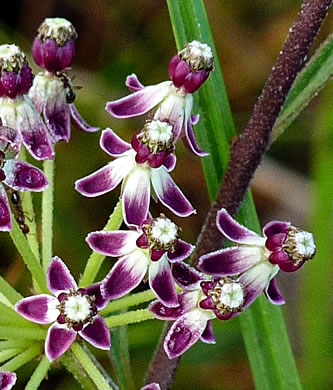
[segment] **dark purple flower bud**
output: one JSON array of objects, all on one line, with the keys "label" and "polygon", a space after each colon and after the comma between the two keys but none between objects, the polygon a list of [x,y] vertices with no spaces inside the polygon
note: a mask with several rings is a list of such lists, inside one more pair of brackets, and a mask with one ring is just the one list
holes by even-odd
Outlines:
[{"label": "dark purple flower bud", "polygon": [[73,25],[65,19],[61,18],[46,18],[39,28],[37,36],[34,41],[32,49],[32,55],[37,65],[46,70],[53,73],[62,71],[71,66],[75,53],[75,46],[74,41],[77,37],[77,34]]},{"label": "dark purple flower bud", "polygon": [[28,92],[32,84],[34,77],[24,54],[18,46],[5,44],[0,46],[0,96],[5,96],[13,99]]},{"label": "dark purple flower bud", "polygon": [[173,82],[174,85],[177,89],[183,87],[186,93],[193,93],[201,86],[208,77],[214,66],[214,58],[210,47],[197,41],[193,41],[186,45],[185,48],[172,58],[169,64],[169,76]]}]

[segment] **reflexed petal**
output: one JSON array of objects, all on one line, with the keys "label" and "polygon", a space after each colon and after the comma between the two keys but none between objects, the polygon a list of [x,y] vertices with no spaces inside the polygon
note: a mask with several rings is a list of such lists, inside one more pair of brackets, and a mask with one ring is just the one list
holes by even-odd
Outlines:
[{"label": "reflexed petal", "polygon": [[0,389],[3,390],[10,390],[15,385],[17,378],[16,374],[14,373],[4,371],[0,371]]},{"label": "reflexed petal", "polygon": [[264,253],[260,247],[254,246],[236,246],[223,249],[201,256],[199,260],[199,269],[210,275],[215,275],[219,276],[228,275],[235,275],[244,272],[263,259]]},{"label": "reflexed petal", "polygon": [[33,105],[29,97],[25,95],[25,100],[16,106],[17,119],[17,128],[21,133],[23,140],[25,146],[35,159],[40,160],[53,159],[54,155],[54,152],[51,140],[46,127],[40,115]]},{"label": "reflexed petal", "polygon": [[6,192],[3,186],[0,183],[0,231],[10,231],[12,228],[12,220],[10,208]]},{"label": "reflexed petal", "polygon": [[178,216],[185,217],[191,214],[196,212],[195,210],[175,183],[163,165],[160,168],[152,170],[152,184],[155,191],[161,203],[172,211]]},{"label": "reflexed petal", "polygon": [[177,159],[176,158],[175,154],[171,153],[165,159],[163,163],[163,164],[166,168],[168,172],[171,172],[175,167]]},{"label": "reflexed petal", "polygon": [[202,281],[203,280],[207,280],[207,277],[203,274],[199,272],[195,269],[184,263],[180,262],[178,263],[174,263],[172,266],[172,273],[175,280],[178,285],[183,288],[191,288],[195,286],[197,286],[198,282]]},{"label": "reflexed petal", "polygon": [[112,129],[108,128],[104,130],[103,129],[102,134],[100,140],[100,145],[103,150],[110,155],[114,157],[118,157],[132,149],[131,148],[131,145],[128,143],[122,140]]},{"label": "reflexed petal", "polygon": [[60,304],[59,303],[58,299],[50,295],[42,294],[25,298],[16,303],[15,309],[20,315],[29,320],[36,323],[43,324],[48,324],[55,321],[61,312],[55,307]]},{"label": "reflexed petal", "polygon": [[191,121],[192,125],[196,125],[199,122],[200,118],[200,114],[191,114]]},{"label": "reflexed petal", "polygon": [[275,276],[279,269],[277,266],[273,266],[268,263],[261,263],[251,268],[247,271],[240,275],[238,281],[244,285],[246,293],[244,308],[248,307],[265,289],[268,286],[269,280]]},{"label": "reflexed petal", "polygon": [[47,94],[43,106],[43,112],[44,120],[50,132],[54,144],[60,140],[64,140],[68,142],[70,138],[70,114],[68,105],[66,99],[63,84],[58,78],[54,78],[48,82]]},{"label": "reflexed petal", "polygon": [[47,357],[51,362],[59,357],[68,350],[75,339],[77,334],[74,330],[67,328],[67,325],[61,325],[56,322],[48,329],[48,331],[45,343],[45,353]]},{"label": "reflexed petal", "polygon": [[101,289],[101,282],[99,282],[84,288],[85,291],[86,289],[86,294],[95,297],[94,303],[99,311],[100,310],[101,310],[107,305],[108,301],[102,296]]},{"label": "reflexed petal", "polygon": [[80,336],[82,337],[91,344],[95,347],[100,349],[109,350],[111,345],[110,332],[105,322],[104,318],[100,317],[101,316],[96,316],[93,323],[86,326],[83,330],[79,332]]},{"label": "reflexed petal", "polygon": [[290,222],[280,221],[271,221],[264,226],[263,230],[263,234],[267,237],[269,237],[276,234],[283,233],[287,233],[288,229],[290,226],[291,225]]},{"label": "reflexed petal", "polygon": [[68,291],[71,289],[77,290],[77,285],[74,279],[69,270],[62,260],[56,256],[52,258],[52,259],[47,271],[47,283],[49,288],[55,296],[62,291]]},{"label": "reflexed petal", "polygon": [[207,323],[207,325],[202,335],[201,336],[201,341],[202,341],[208,344],[215,344],[216,342],[212,327],[212,322],[210,319]]},{"label": "reflexed petal", "polygon": [[108,232],[104,231],[92,232],[87,235],[86,240],[90,247],[95,251],[103,254],[107,256],[116,257],[122,256],[129,253],[137,248],[136,241],[139,237],[141,233],[134,231],[123,231],[114,231]]},{"label": "reflexed petal", "polygon": [[284,297],[282,295],[279,289],[276,281],[274,277],[270,282],[269,284],[264,291],[267,298],[273,304],[277,305],[281,305],[285,303]]},{"label": "reflexed petal", "polygon": [[75,189],[80,193],[85,196],[90,197],[95,197],[106,193],[113,190],[122,181],[124,177],[128,174],[132,167],[132,159],[128,156],[124,157],[121,157],[112,161],[112,162],[93,173],[75,182]]},{"label": "reflexed petal", "polygon": [[82,117],[76,107],[74,103],[70,103],[72,104],[69,104],[70,115],[73,125],[79,130],[86,132],[95,132],[99,130],[99,127],[95,127],[88,124]]},{"label": "reflexed petal", "polygon": [[204,331],[206,327],[208,320],[216,317],[210,313],[205,313],[199,310],[200,309],[196,309],[186,313],[174,322],[167,335],[164,342],[164,349],[169,358],[172,359],[177,357],[181,355],[193,345],[200,338]]},{"label": "reflexed petal", "polygon": [[167,255],[170,262],[178,262],[183,260],[190,256],[190,255],[193,251],[195,247],[195,246],[192,245],[184,241],[179,239],[178,241],[174,252],[169,251]]},{"label": "reflexed petal", "polygon": [[234,219],[229,215],[226,209],[222,209],[218,211],[216,221],[217,227],[224,236],[230,240],[237,243],[243,244],[264,246],[265,239],[261,237],[254,232],[246,228],[245,226],[241,225]]},{"label": "reflexed petal", "polygon": [[168,261],[165,255],[160,258],[160,260],[151,262],[149,269],[149,284],[151,288],[163,304],[168,307],[175,307],[179,305],[175,286]]},{"label": "reflexed petal", "polygon": [[147,112],[157,105],[166,97],[170,90],[171,82],[167,81],[155,85],[149,86],[137,91],[132,94],[118,100],[107,103],[106,107],[106,111],[113,116],[117,118],[127,118],[141,115]]},{"label": "reflexed petal", "polygon": [[123,202],[123,212],[124,220],[127,225],[135,225],[140,226],[147,217],[149,208],[150,196],[150,171],[144,168],[137,167],[130,174],[127,179],[122,196]]},{"label": "reflexed petal", "polygon": [[[5,151],[5,155],[7,160],[13,158],[15,158],[18,154],[19,153],[22,140],[22,138],[20,134],[17,130],[10,127],[4,126],[3,127],[0,122],[0,150]],[[0,106],[1,104],[1,97],[0,99]]]},{"label": "reflexed petal", "polygon": [[195,154],[200,157],[204,157],[210,154],[202,150],[199,146],[195,137],[194,131],[192,126],[191,119],[188,119],[185,123],[185,136],[184,141],[189,150]]},{"label": "reflexed petal", "polygon": [[26,162],[12,159],[6,162],[4,169],[6,175],[5,184],[11,188],[18,191],[37,191],[35,192],[43,191],[49,184],[47,178],[43,172],[38,168]]},{"label": "reflexed petal", "polygon": [[131,92],[135,92],[144,88],[145,88],[138,79],[136,75],[134,73],[128,76],[127,76],[125,84]]},{"label": "reflexed petal", "polygon": [[105,299],[116,299],[126,294],[140,284],[146,273],[149,265],[149,260],[146,254],[141,250],[136,250],[127,255],[120,258],[103,281],[101,288],[102,293]]},{"label": "reflexed petal", "polygon": [[148,384],[141,388],[141,390],[161,390],[160,385],[157,383],[153,382],[153,383]]}]

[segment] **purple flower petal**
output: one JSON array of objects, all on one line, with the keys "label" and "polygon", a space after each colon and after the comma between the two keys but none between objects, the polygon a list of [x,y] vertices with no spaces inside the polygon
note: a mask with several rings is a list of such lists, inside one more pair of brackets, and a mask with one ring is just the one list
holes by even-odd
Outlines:
[{"label": "purple flower petal", "polygon": [[83,330],[79,332],[80,336],[83,338],[95,347],[101,349],[105,350],[109,350],[111,346],[110,332],[105,322],[104,318],[100,317],[101,316],[96,316],[93,323],[86,326]]},{"label": "purple flower petal", "polygon": [[175,280],[178,285],[183,288],[190,288],[196,285],[197,285],[198,282],[203,280],[207,280],[207,277],[188,265],[180,262],[181,263],[174,263],[172,266],[172,273]]},{"label": "purple flower petal", "polygon": [[99,127],[94,127],[88,124],[82,117],[76,107],[74,103],[68,104],[70,112],[70,117],[74,126],[79,130],[86,132],[95,132],[99,130]]},{"label": "purple flower petal", "polygon": [[152,184],[157,196],[163,205],[168,208],[178,216],[185,217],[190,215],[193,213],[197,213],[193,207],[175,183],[169,174],[164,166],[161,167],[152,171]]},{"label": "purple flower petal", "polygon": [[127,175],[131,169],[133,165],[132,160],[130,156],[125,156],[114,160],[107,165],[103,167],[95,172],[75,182],[75,189],[80,193],[85,196],[90,197],[95,197],[106,193],[113,190],[123,179]]},{"label": "purple flower petal", "polygon": [[135,92],[144,88],[145,88],[138,79],[136,75],[134,73],[128,76],[127,76],[125,84],[131,92]]},{"label": "purple flower petal", "polygon": [[217,227],[224,236],[230,240],[237,243],[243,244],[264,246],[265,239],[261,237],[254,232],[246,228],[245,226],[241,225],[234,219],[229,215],[226,209],[222,209],[218,211],[216,221]]},{"label": "purple flower petal", "polygon": [[10,390],[15,385],[17,378],[16,374],[14,373],[4,371],[0,371],[0,389],[3,390]]},{"label": "purple flower petal", "polygon": [[48,329],[48,331],[45,343],[45,353],[47,357],[51,362],[59,357],[68,350],[74,341],[76,337],[76,331],[67,328],[67,325],[61,325],[56,322]]},{"label": "purple flower petal", "polygon": [[190,255],[193,251],[195,247],[195,246],[192,245],[184,241],[179,239],[178,241],[174,252],[169,251],[167,255],[170,262],[179,262],[185,259],[190,256]]},{"label": "purple flower petal", "polygon": [[247,271],[240,275],[238,281],[243,284],[245,288],[246,294],[244,305],[244,309],[250,305],[265,289],[267,287],[270,280],[278,271],[278,267],[263,262],[258,264],[251,268]]},{"label": "purple flower petal", "polygon": [[103,129],[102,134],[100,140],[100,145],[103,150],[110,155],[114,157],[118,157],[122,155],[131,149],[131,145],[128,143],[122,140],[112,129],[108,128],[104,130]]},{"label": "purple flower petal", "polygon": [[122,195],[123,203],[122,201],[123,209],[124,220],[127,225],[135,225],[140,226],[147,217],[149,209],[150,195],[150,171],[144,168],[138,167],[132,171],[127,178],[124,190]]},{"label": "purple flower petal", "polygon": [[107,103],[106,107],[106,111],[113,116],[117,118],[127,118],[141,115],[147,112],[160,103],[168,94],[170,90],[171,84],[170,80],[156,85],[149,86],[137,91],[132,94],[118,100]]},{"label": "purple flower petal", "polygon": [[182,315],[178,320],[176,320],[170,329],[165,339],[164,344],[164,349],[168,357],[171,359],[175,358],[181,355],[187,350],[195,343],[196,343],[203,333],[206,327],[208,320],[212,318],[198,309],[196,309]]},{"label": "purple flower petal", "polygon": [[[25,146],[35,159],[40,160],[53,159],[54,155],[54,151],[51,140],[46,127],[40,115],[33,105],[29,97],[25,95],[25,100],[20,104],[16,106],[17,123],[17,127],[21,133],[23,140]],[[16,126],[11,126],[15,128]]]},{"label": "purple flower petal", "polygon": [[62,82],[56,78],[56,79],[49,81],[48,85],[47,96],[44,101],[43,108],[43,112],[44,120],[50,132],[54,144],[60,140],[64,140],[68,142],[70,138],[70,113],[68,105],[66,99]]},{"label": "purple flower petal", "polygon": [[141,390],[161,390],[160,385],[157,383],[153,382],[153,383],[148,384],[141,388]]},{"label": "purple flower petal", "polygon": [[195,137],[194,131],[192,125],[191,119],[188,119],[185,125],[185,135],[184,142],[188,149],[195,154],[200,157],[204,157],[210,154],[202,150],[199,146]]},{"label": "purple flower petal", "polygon": [[108,232],[104,231],[90,232],[86,238],[87,243],[89,244],[90,248],[97,252],[101,253],[107,256],[116,257],[122,256],[131,252],[137,248],[136,241],[139,237],[141,233],[134,231],[118,231],[114,231]]},{"label": "purple flower petal", "polygon": [[247,270],[257,263],[261,261],[263,254],[261,248],[256,246],[236,246],[223,249],[201,256],[199,260],[199,268],[206,274],[219,276],[228,275],[235,275],[243,272]]},{"label": "purple flower petal", "polygon": [[101,288],[102,293],[105,299],[116,299],[126,294],[140,284],[144,277],[148,269],[149,263],[149,259],[145,253],[141,250],[135,250],[128,255],[120,258],[103,281]]},{"label": "purple flower petal", "polygon": [[0,231],[10,231],[12,228],[12,220],[10,208],[6,192],[3,186],[0,183]]},{"label": "purple flower petal", "polygon": [[199,122],[200,118],[200,114],[191,114],[191,121],[192,125],[196,125]]},{"label": "purple flower petal", "polygon": [[101,282],[99,282],[92,285],[85,287],[84,290],[86,290],[86,294],[90,296],[94,296],[95,297],[94,304],[100,312],[107,304],[109,302],[103,296],[101,290]]},{"label": "purple flower petal", "polygon": [[264,291],[267,298],[272,304],[279,305],[285,304],[285,302],[284,298],[281,293],[279,289],[276,281],[274,277],[269,283],[269,284]]},{"label": "purple flower petal", "polygon": [[47,283],[50,290],[54,295],[58,295],[61,291],[68,291],[71,289],[77,290],[77,285],[74,279],[69,270],[62,260],[56,256],[52,258],[47,271]]},{"label": "purple flower petal", "polygon": [[23,299],[16,303],[15,310],[22,316],[30,321],[41,324],[48,324],[55,321],[61,312],[55,307],[60,304],[59,303],[58,299],[50,295],[44,294],[40,294],[42,295],[31,296]]},{"label": "purple flower petal", "polygon": [[28,163],[22,161],[11,159],[13,160],[7,160],[4,169],[6,175],[5,184],[11,188],[18,191],[32,191],[39,192],[44,190],[49,184],[48,180],[44,173],[38,168]]},{"label": "purple flower petal", "polygon": [[168,307],[175,307],[179,306],[176,290],[169,263],[166,256],[162,256],[160,260],[151,262],[149,269],[149,284],[151,288],[156,295],[163,304]]},{"label": "purple flower petal", "polygon": [[213,321],[209,320],[205,329],[201,336],[201,341],[202,341],[208,344],[215,344],[216,342],[212,327],[212,322]]},{"label": "purple flower petal", "polygon": [[283,233],[287,233],[288,229],[290,226],[291,225],[290,222],[280,221],[272,221],[268,223],[263,227],[263,234],[267,237],[269,237],[276,234]]},{"label": "purple flower petal", "polygon": [[6,151],[6,159],[11,158],[15,158],[18,154],[20,150],[20,146],[22,141],[22,138],[19,132],[11,127],[3,126],[0,123],[0,150],[4,151],[5,149]]},{"label": "purple flower petal", "polygon": [[171,153],[165,158],[163,164],[166,168],[168,172],[171,172],[175,167],[177,159],[175,155],[176,154]]}]

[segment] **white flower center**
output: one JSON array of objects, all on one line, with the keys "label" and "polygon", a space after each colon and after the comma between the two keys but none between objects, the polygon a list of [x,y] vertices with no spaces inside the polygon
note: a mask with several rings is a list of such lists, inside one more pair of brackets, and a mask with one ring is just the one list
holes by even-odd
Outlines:
[{"label": "white flower center", "polygon": [[69,40],[77,38],[77,34],[75,29],[73,25],[67,20],[63,18],[46,18],[40,26],[38,30],[38,34],[39,38],[43,41],[49,38],[55,39],[56,43],[61,46],[65,44]]},{"label": "white flower center", "polygon": [[193,41],[186,46],[188,46],[190,50],[191,56],[199,57],[200,56],[204,58],[204,60],[208,62],[209,60],[210,62],[213,57],[213,54],[211,49],[207,44],[199,42],[200,41],[195,40]]},{"label": "white flower center", "polygon": [[68,296],[67,300],[64,303],[64,312],[69,319],[75,322],[83,322],[91,313],[91,304],[85,296],[79,295],[76,295],[72,296]]},{"label": "white flower center", "polygon": [[153,222],[151,230],[151,234],[153,238],[159,241],[162,245],[166,245],[170,243],[175,241],[177,239],[177,235],[178,229],[175,223],[173,223],[170,219],[162,217],[164,218],[156,218]]},{"label": "white flower center", "polygon": [[166,144],[171,140],[173,135],[172,130],[172,126],[167,123],[168,122],[162,122],[158,120],[152,120],[147,126],[147,128],[149,135],[150,140],[155,143],[161,143]]},{"label": "white flower center", "polygon": [[244,300],[244,291],[241,285],[240,284],[235,282],[236,283],[227,283],[222,286],[220,295],[219,299],[220,303],[230,308],[237,308],[241,306],[243,304]]},{"label": "white flower center", "polygon": [[46,18],[44,21],[45,25],[52,29],[64,28],[69,29],[72,27],[72,23],[71,23],[67,20],[63,18],[55,17],[57,18]]},{"label": "white flower center", "polygon": [[311,233],[303,231],[296,233],[294,237],[296,249],[298,253],[299,253],[305,258],[311,258],[314,256],[316,249],[313,236]]},{"label": "white flower center", "polygon": [[0,62],[1,70],[8,71],[18,71],[22,69],[25,60],[25,56],[24,54],[19,47],[13,44],[12,45],[6,44],[2,44],[4,45],[0,45]]}]

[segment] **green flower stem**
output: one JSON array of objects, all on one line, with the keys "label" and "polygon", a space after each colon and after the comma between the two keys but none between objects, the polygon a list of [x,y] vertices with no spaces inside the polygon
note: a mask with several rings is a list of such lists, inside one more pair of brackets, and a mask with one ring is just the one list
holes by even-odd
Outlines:
[{"label": "green flower stem", "polygon": [[25,390],[36,390],[46,375],[51,363],[47,358],[45,355],[42,359],[39,363],[33,374],[30,378],[30,379],[25,388]]},{"label": "green flower stem", "polygon": [[[89,285],[93,283],[100,268],[106,256],[96,252],[92,252],[88,260],[83,274],[80,281],[80,287],[84,287]],[[115,207],[115,208],[110,216],[108,221],[106,225],[103,230],[108,231],[113,231],[118,229],[121,225],[123,220],[122,213],[122,203],[120,199]]]},{"label": "green flower stem", "polygon": [[4,278],[0,276],[0,288],[1,294],[7,298],[10,303],[14,304],[18,301],[24,297],[12,287]]},{"label": "green flower stem", "polygon": [[21,340],[23,339],[14,340],[10,339],[12,340],[0,341],[0,351],[3,351],[8,349],[19,348],[24,349],[31,345],[31,344],[36,341],[28,340]]},{"label": "green flower stem", "polygon": [[10,326],[11,327],[0,326],[0,338],[11,339],[24,339],[45,340],[46,338],[47,330],[45,329],[41,329],[35,328],[37,329],[26,329],[26,328]]},{"label": "green flower stem", "polygon": [[53,253],[52,245],[53,235],[53,215],[54,193],[54,178],[55,160],[45,160],[43,164],[44,169],[44,173],[47,177],[49,181],[49,187],[43,191],[42,200],[42,264],[45,271],[46,271],[51,260]]},{"label": "green flower stem", "polygon": [[140,310],[132,311],[128,312],[113,316],[112,316],[105,318],[106,323],[109,328],[120,326],[132,323],[136,323],[155,318],[151,312],[147,309],[138,309]]},{"label": "green flower stem", "polygon": [[1,363],[15,356],[20,353],[21,353],[24,348],[14,348],[12,349],[8,349],[0,352],[0,363]]},{"label": "green flower stem", "polygon": [[15,219],[13,221],[13,227],[10,235],[14,243],[22,257],[24,261],[32,275],[33,279],[37,282],[38,292],[48,293],[49,291],[47,287],[46,281],[45,274],[41,265],[33,253],[24,235],[18,225]]},{"label": "green flower stem", "polygon": [[25,364],[29,362],[34,358],[42,353],[42,345],[38,343],[36,343],[6,363],[0,367],[1,371],[9,371],[13,372]]},{"label": "green flower stem", "polygon": [[148,302],[149,302],[157,297],[156,296],[153,292],[151,289],[145,291],[131,295],[125,297],[114,301],[111,301],[100,313],[100,314],[105,315],[126,308]]},{"label": "green flower stem", "polygon": [[83,349],[78,343],[74,342],[71,347],[72,351],[86,372],[95,384],[98,390],[114,390],[114,388],[110,386],[106,380],[90,359],[86,353]]}]

